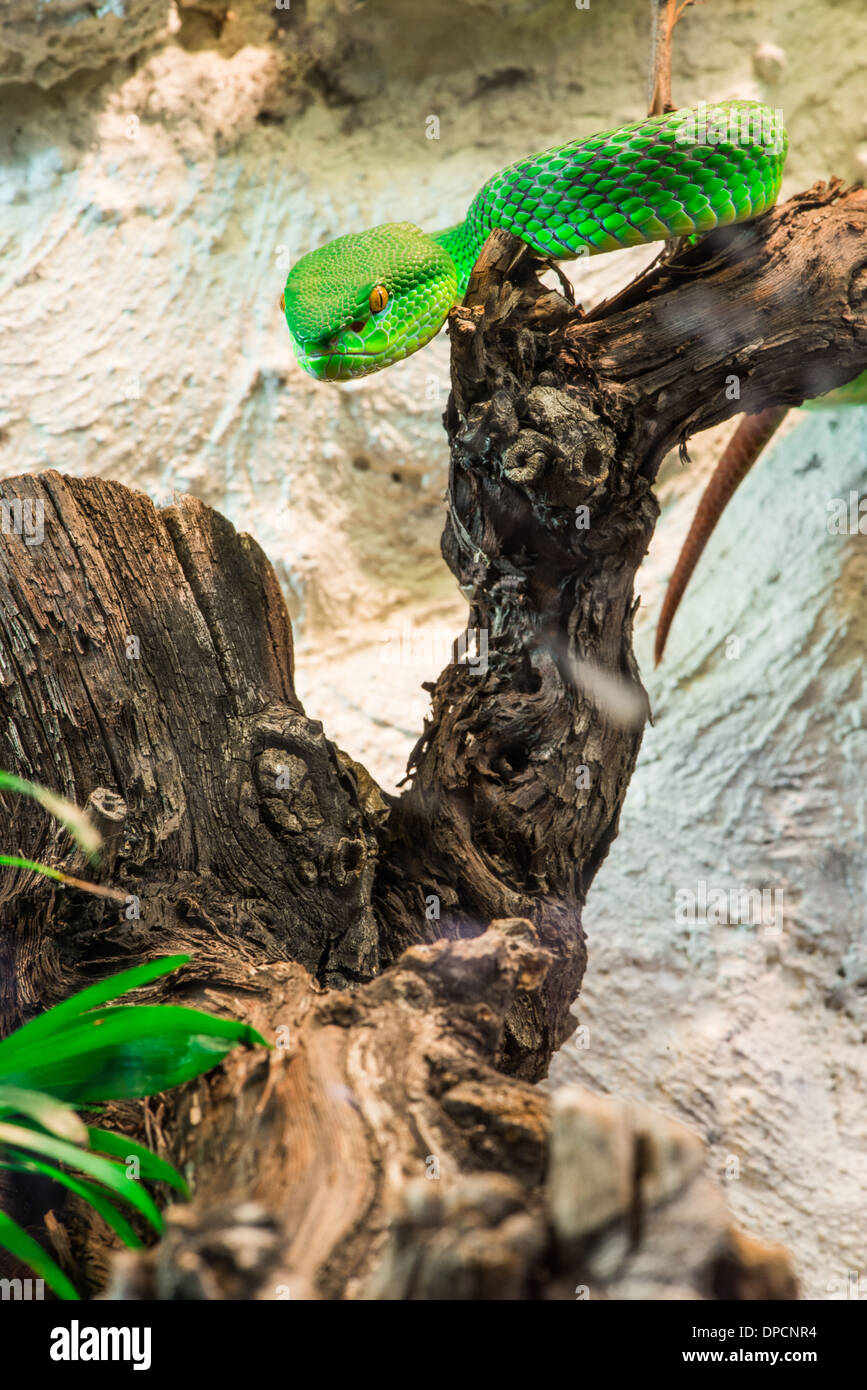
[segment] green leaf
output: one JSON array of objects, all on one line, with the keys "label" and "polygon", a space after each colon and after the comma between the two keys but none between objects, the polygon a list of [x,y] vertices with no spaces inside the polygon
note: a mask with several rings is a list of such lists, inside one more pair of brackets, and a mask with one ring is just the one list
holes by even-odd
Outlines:
[{"label": "green leaf", "polygon": [[65,875],[60,871],[42,863],[18,856],[0,855],[0,865],[26,869],[59,882],[63,882]]},{"label": "green leaf", "polygon": [[143,1248],[143,1244],[127,1220],[107,1197],[103,1189],[94,1183],[76,1178],[51,1164],[19,1154],[17,1150],[9,1149],[9,1153],[16,1161],[0,1163],[0,1168],[21,1172],[36,1172],[67,1188],[89,1203],[129,1248]]},{"label": "green leaf", "polygon": [[264,1038],[250,1025],[183,1005],[158,1004],[154,1005],[130,1004],[90,1010],[61,1032],[64,1039],[73,1030],[85,1029],[91,1026],[103,1028],[110,1025],[122,1032],[119,1020],[124,1020],[132,1036],[147,1035],[153,1032],[160,1034],[195,1034],[212,1036],[231,1042],[267,1045]]},{"label": "green leaf", "polygon": [[102,838],[96,828],[82,810],[73,803],[43,787],[4,771],[0,771],[0,790],[9,790],[33,799],[70,831],[79,846],[92,859],[101,844]]},{"label": "green leaf", "polygon": [[17,1081],[48,1091],[59,1098],[82,1106],[97,1098],[132,1099],[155,1094],[192,1079],[217,1066],[234,1044],[213,1038],[184,1035],[179,1037],[145,1037],[102,1049],[95,1047],[89,1040],[73,1039],[77,1049],[54,1056],[42,1065],[32,1065],[14,1076]]},{"label": "green leaf", "polygon": [[138,1157],[142,1178],[151,1181],[164,1181],[187,1198],[190,1194],[188,1184],[178,1170],[148,1149],[124,1136],[97,1128],[89,1128],[88,1133],[90,1148],[119,1158]]},{"label": "green leaf", "polygon": [[126,901],[127,895],[115,889],[78,878],[43,863],[18,856],[0,855],[0,866],[23,868],[49,878],[63,885],[99,896],[122,902]]},{"label": "green leaf", "polygon": [[137,1208],[158,1233],[162,1233],[162,1218],[151,1196],[136,1179],[130,1179],[123,1166],[49,1135],[29,1129],[25,1126],[0,1122],[0,1146],[9,1145],[55,1158],[76,1170],[96,1179],[122,1199]]},{"label": "green leaf", "polygon": [[43,1092],[0,1084],[0,1118],[10,1115],[18,1114],[34,1120],[49,1132],[76,1144],[86,1144],[88,1137],[87,1127],[72,1108]]},{"label": "green leaf", "polygon": [[89,1101],[132,1098],[160,1092],[197,1076],[217,1065],[236,1042],[264,1044],[264,1039],[248,1025],[180,1006],[163,1005],[118,1007],[89,1013],[54,1035],[49,1049],[41,1042],[17,1050],[11,1060],[0,1053],[0,1063],[7,1079],[79,1104]]},{"label": "green leaf", "polygon": [[79,1301],[79,1296],[68,1278],[54,1261],[33,1238],[6,1214],[0,1210],[0,1245],[24,1263],[55,1292],[60,1299],[67,1301]]},{"label": "green leaf", "polygon": [[139,965],[86,988],[21,1027],[0,1042],[0,1076],[6,1075],[10,1060],[24,1047],[29,1047],[38,1040],[43,1040],[59,1029],[77,1021],[80,1015],[176,969],[190,960],[189,955],[175,955]]}]

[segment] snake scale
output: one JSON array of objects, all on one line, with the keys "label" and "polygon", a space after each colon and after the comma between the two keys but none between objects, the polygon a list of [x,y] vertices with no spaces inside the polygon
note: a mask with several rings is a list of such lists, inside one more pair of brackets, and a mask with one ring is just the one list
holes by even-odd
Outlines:
[{"label": "snake scale", "polygon": [[[302,257],[289,271],[281,301],[296,356],[306,372],[322,381],[344,381],[376,372],[420,350],[440,331],[451,309],[461,300],[478,255],[493,228],[508,230],[549,260],[569,260],[675,237],[693,236],[759,216],[774,204],[779,192],[788,141],[774,111],[760,102],[732,101],[682,109],[573,141],[521,160],[490,178],[475,196],[462,223],[428,234],[410,222],[392,223],[340,237]],[[761,417],[747,417],[712,478],[675,573],[657,641],[657,661],[684,587],[723,507],[771,434],[768,412]],[[867,402],[866,373],[821,400],[826,405]]]}]

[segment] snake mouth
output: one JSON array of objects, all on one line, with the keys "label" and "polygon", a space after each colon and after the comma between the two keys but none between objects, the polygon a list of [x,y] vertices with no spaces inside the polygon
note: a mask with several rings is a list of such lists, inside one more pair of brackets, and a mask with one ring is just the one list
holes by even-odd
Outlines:
[{"label": "snake mouth", "polygon": [[311,337],[298,336],[290,330],[295,357],[306,373],[319,381],[340,382],[368,376],[405,359],[427,345],[438,333],[454,301],[454,281],[448,281],[433,297],[428,296],[421,309],[410,300],[409,306],[392,299],[383,315],[375,315],[357,326],[350,324],[325,336]]},{"label": "snake mouth", "polygon": [[327,339],[310,340],[293,337],[293,344],[298,361],[307,373],[320,380],[337,381],[351,379],[372,373],[394,360],[394,355],[384,334],[379,335],[380,341],[374,345],[365,341],[360,334],[351,334],[348,341],[338,333]]},{"label": "snake mouth", "polygon": [[309,346],[299,343],[296,346],[296,355],[300,364],[308,374],[319,380],[335,381],[348,380],[373,373],[393,360],[390,354],[355,348],[336,348]]},{"label": "snake mouth", "polygon": [[378,351],[350,348],[324,347],[306,347],[302,345],[299,349],[299,355],[313,360],[336,355],[342,357],[379,357],[383,354]]},{"label": "snake mouth", "polygon": [[370,375],[405,358],[423,347],[437,331],[438,324],[425,333],[419,333],[410,338],[404,337],[388,340],[382,333],[382,341],[374,345],[359,339],[354,343],[298,339],[292,334],[293,346],[297,360],[304,370],[317,380],[335,382],[351,380]]}]

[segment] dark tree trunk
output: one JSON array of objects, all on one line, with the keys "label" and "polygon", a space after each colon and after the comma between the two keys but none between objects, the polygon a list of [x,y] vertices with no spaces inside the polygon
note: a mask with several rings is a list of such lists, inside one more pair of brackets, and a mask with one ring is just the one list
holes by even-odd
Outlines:
[{"label": "dark tree trunk", "polygon": [[[555,1109],[533,1085],[568,1032],[587,957],[580,917],[588,889],[613,840],[648,709],[631,648],[635,574],[656,523],[653,477],[666,451],[724,417],[826,390],[867,368],[867,193],[815,188],[752,225],[714,234],[659,265],[587,317],[537,280],[538,265],[521,244],[499,233],[489,240],[463,306],[451,315],[453,390],[445,420],[451,445],[450,506],[442,553],[470,599],[469,654],[445,669],[432,690],[432,715],[411,758],[411,786],[391,799],[306,716],[293,689],[291,629],[274,573],[256,543],[190,497],[163,511],[121,485],[49,474],[5,481],[1,496],[43,504],[44,542],[4,534],[0,573],[2,765],[90,805],[109,834],[100,878],[130,896],[125,907],[10,873],[0,881],[0,1030],[5,1032],[94,977],[169,951],[192,950],[192,965],[148,991],[150,999],[183,999],[248,1020],[279,1045],[275,1052],[234,1052],[217,1072],[147,1105],[115,1107],[114,1117],[190,1171],[196,1193],[156,1252],[117,1265],[115,1292],[208,1297],[439,1297],[573,1296],[576,1283],[622,1297],[677,1290],[730,1297],[789,1295],[793,1286],[785,1259],[733,1234],[691,1136],[662,1117],[577,1092]],[[82,874],[84,866],[31,805],[3,803],[2,846]],[[72,1203],[63,1212],[76,1262],[96,1288],[106,1277],[112,1247]]]}]

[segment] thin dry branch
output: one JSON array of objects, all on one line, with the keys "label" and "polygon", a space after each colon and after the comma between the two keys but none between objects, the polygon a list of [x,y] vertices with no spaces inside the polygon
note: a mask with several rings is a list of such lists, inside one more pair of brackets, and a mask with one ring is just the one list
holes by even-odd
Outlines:
[{"label": "thin dry branch", "polygon": [[659,115],[677,109],[672,99],[671,78],[673,31],[688,6],[692,4],[694,0],[683,0],[679,6],[676,0],[651,0],[652,8],[651,53],[648,93],[648,115]]}]

